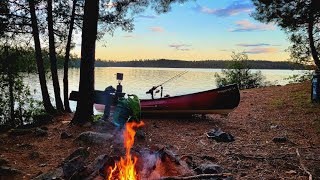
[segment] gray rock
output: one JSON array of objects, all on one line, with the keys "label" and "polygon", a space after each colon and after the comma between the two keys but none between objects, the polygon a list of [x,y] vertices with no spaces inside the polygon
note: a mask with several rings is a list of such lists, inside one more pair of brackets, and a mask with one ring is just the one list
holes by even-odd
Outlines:
[{"label": "gray rock", "polygon": [[89,152],[88,150],[82,147],[81,147],[76,150],[65,159],[65,161],[68,161],[76,157],[81,156],[85,159],[86,159],[88,158],[90,153]]},{"label": "gray rock", "polygon": [[63,172],[65,179],[70,179],[71,177],[75,179],[82,179],[81,176],[81,172],[85,170],[85,165],[84,158],[82,156],[78,156],[68,161],[63,164]]},{"label": "gray rock", "polygon": [[43,137],[48,135],[48,131],[46,130],[44,130],[40,128],[36,128],[34,134],[35,136],[39,137]]},{"label": "gray rock", "polygon": [[196,173],[199,174],[216,174],[225,172],[225,169],[222,167],[216,164],[208,163],[204,163],[206,164],[202,164],[198,166],[195,170]]},{"label": "gray rock", "polygon": [[76,139],[76,141],[78,141],[82,142],[86,144],[103,144],[112,139],[113,137],[113,135],[109,133],[101,133],[89,131],[88,131],[80,134]]},{"label": "gray rock", "polygon": [[2,159],[1,157],[0,162],[0,166],[7,165],[9,164],[9,161],[6,159]]},{"label": "gray rock", "polygon": [[66,132],[62,132],[60,138],[63,139],[67,139],[72,137],[72,134],[70,134]]},{"label": "gray rock", "polygon": [[32,179],[35,180],[53,180],[64,179],[63,176],[63,171],[62,167],[60,167],[56,169],[48,172],[46,173],[44,173]]},{"label": "gray rock", "polygon": [[109,156],[104,154],[105,155],[101,155],[96,158],[90,165],[93,171],[97,171],[98,170],[102,167],[103,167],[105,163],[109,160],[110,157]]},{"label": "gray rock", "polygon": [[23,171],[15,169],[10,167],[0,166],[0,179],[15,179],[19,177],[22,179],[22,175],[26,174]]}]

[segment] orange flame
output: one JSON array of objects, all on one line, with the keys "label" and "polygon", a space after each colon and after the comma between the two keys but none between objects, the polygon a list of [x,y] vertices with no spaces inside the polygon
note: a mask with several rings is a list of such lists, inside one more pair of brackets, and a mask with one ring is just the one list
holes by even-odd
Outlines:
[{"label": "orange flame", "polygon": [[125,131],[123,132],[124,140],[124,146],[126,150],[126,154],[124,159],[121,157],[119,162],[117,162],[113,168],[109,166],[108,174],[109,172],[108,179],[109,180],[135,180],[139,179],[139,175],[136,171],[135,166],[138,159],[137,157],[133,157],[130,153],[130,151],[134,143],[134,139],[136,132],[134,128],[136,128],[145,125],[142,121],[138,123],[132,122],[126,123]]}]

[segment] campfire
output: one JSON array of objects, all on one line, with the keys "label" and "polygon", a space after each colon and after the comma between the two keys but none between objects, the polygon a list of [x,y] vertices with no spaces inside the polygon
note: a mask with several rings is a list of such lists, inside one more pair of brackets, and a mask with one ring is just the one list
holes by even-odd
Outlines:
[{"label": "campfire", "polygon": [[126,123],[124,133],[123,131],[124,142],[124,146],[126,151],[125,156],[120,158],[120,161],[116,162],[113,167],[108,167],[108,175],[107,179],[110,180],[137,180],[142,178],[140,176],[136,169],[136,165],[138,158],[138,157],[131,155],[131,149],[134,143],[134,138],[136,133],[135,129],[144,125],[142,121],[138,123],[134,122],[130,122]]},{"label": "campfire", "polygon": [[99,171],[100,176],[107,180],[122,180],[161,179],[165,180],[170,179],[179,179],[183,176],[188,179],[206,179],[215,178],[226,179],[231,175],[225,174],[218,174],[222,172],[218,166],[206,166],[198,168],[199,173],[194,171],[194,166],[192,162],[192,158],[187,156],[183,157],[179,157],[164,146],[157,146],[149,148],[135,149],[133,155],[131,151],[135,141],[136,129],[144,125],[144,122],[127,122],[123,131],[123,145],[125,149],[125,154],[121,157],[108,157],[101,169]]}]

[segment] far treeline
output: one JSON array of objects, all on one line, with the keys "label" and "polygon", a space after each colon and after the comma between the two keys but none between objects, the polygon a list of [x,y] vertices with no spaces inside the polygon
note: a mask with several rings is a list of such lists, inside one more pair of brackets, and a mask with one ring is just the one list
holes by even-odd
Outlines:
[{"label": "far treeline", "polygon": [[[209,68],[226,69],[231,60],[213,60],[191,61],[175,60],[161,59],[158,60],[145,60],[123,61],[109,61],[97,60],[95,63],[95,67],[141,67],[162,68]],[[245,62],[253,69],[294,69],[299,70],[312,69],[312,67],[303,65],[298,63],[288,62],[283,61],[281,62],[277,62],[262,60],[249,60]],[[70,63],[71,67],[80,67],[80,60],[73,59]]]}]

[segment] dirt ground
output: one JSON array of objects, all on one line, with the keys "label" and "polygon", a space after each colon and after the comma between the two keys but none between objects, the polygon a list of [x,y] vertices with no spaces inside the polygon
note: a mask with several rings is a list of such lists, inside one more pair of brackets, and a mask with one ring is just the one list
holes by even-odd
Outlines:
[{"label": "dirt ground", "polygon": [[[186,155],[192,157],[195,163],[211,162],[220,165],[229,171],[235,179],[307,179],[311,174],[314,179],[320,179],[320,106],[310,104],[310,83],[288,85],[262,88],[241,91],[241,103],[229,116],[208,115],[204,118],[198,117],[175,119],[142,119],[145,123],[144,129],[145,135],[145,140],[140,140],[136,143],[136,147],[150,147],[154,145],[163,145],[171,149],[180,156]],[[56,117],[54,123],[47,125],[49,135],[44,137],[35,137],[31,134],[16,137],[10,136],[6,133],[0,135],[0,159],[8,159],[8,166],[21,170],[29,174],[27,179],[56,168],[70,154],[80,146],[72,140],[82,132],[92,129],[88,127],[69,127],[68,122],[72,119],[72,114]],[[235,141],[230,143],[217,142],[207,137],[205,133],[215,128],[220,129],[235,136]],[[117,151],[110,142],[101,146],[95,145],[89,146],[90,155],[88,161],[91,161],[101,154],[113,155]],[[74,138],[68,139],[60,139],[60,134],[65,131],[72,134]],[[286,138],[286,142],[274,142],[273,138]]]}]

